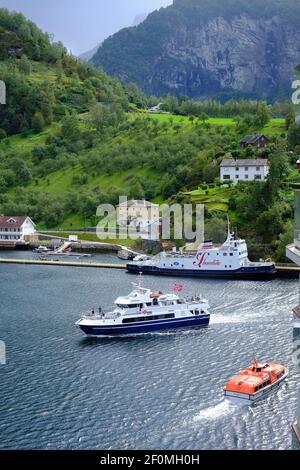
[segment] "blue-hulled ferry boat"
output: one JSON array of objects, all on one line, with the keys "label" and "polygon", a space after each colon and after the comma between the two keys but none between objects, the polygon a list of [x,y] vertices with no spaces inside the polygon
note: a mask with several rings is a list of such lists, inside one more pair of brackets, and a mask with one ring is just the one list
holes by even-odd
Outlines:
[{"label": "blue-hulled ferry boat", "polygon": [[139,284],[133,284],[134,288],[128,295],[117,298],[115,302],[115,308],[110,312],[104,313],[99,307],[98,311],[92,310],[83,316],[76,324],[86,335],[97,336],[110,336],[133,335],[165,330],[172,330],[182,328],[208,327],[210,318],[208,301],[199,296],[187,297],[178,295],[182,290],[182,286],[178,285],[175,288],[173,293],[153,292],[149,289],[142,287],[140,280]]}]

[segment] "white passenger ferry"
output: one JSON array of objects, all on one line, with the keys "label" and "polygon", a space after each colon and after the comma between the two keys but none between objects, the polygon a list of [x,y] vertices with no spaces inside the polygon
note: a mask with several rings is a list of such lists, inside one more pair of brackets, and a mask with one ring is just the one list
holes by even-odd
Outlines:
[{"label": "white passenger ferry", "polygon": [[207,277],[220,278],[255,279],[263,279],[272,278],[276,271],[275,264],[271,261],[255,262],[251,262],[248,257],[248,251],[246,241],[235,236],[236,235],[228,230],[228,235],[226,240],[222,246],[215,246],[211,241],[207,241],[200,245],[196,253],[169,253],[163,252],[156,256],[152,257],[137,257],[132,262],[127,264],[127,271],[131,273],[136,273],[141,272],[145,274],[166,275]]},{"label": "white passenger ferry", "polygon": [[95,336],[103,336],[132,335],[157,331],[183,328],[206,327],[209,325],[210,317],[208,302],[200,296],[186,297],[178,295],[175,292],[181,292],[181,285],[176,287],[174,293],[153,292],[149,289],[143,288],[140,280],[139,284],[133,284],[134,288],[128,295],[117,298],[115,302],[116,307],[110,312],[104,313],[100,307],[97,312],[93,309],[82,317],[76,324],[85,334]]}]

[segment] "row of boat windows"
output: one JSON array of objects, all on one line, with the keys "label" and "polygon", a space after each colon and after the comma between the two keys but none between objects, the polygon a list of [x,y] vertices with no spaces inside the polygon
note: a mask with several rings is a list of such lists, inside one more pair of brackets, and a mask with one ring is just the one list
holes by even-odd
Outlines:
[{"label": "row of boat windows", "polygon": [[150,303],[142,304],[118,304],[117,306],[120,308],[126,309],[131,308],[142,308],[140,309],[144,308],[145,304],[148,307],[152,306],[153,304],[151,301]]},{"label": "row of boat windows", "polygon": [[175,314],[173,313],[171,314],[156,315],[150,316],[146,316],[133,318],[129,318],[123,319],[123,324],[126,323],[126,324],[131,323],[142,322],[154,320],[158,320],[175,318]]},{"label": "row of boat windows", "polygon": [[[255,392],[257,392],[262,389],[270,385],[271,385],[271,380],[269,380],[265,382],[264,383],[259,385],[260,386],[255,387]],[[278,375],[277,373],[277,378],[278,380],[283,376],[285,372],[283,371],[281,371]],[[263,369],[266,367],[262,368]]]},{"label": "row of boat windows", "polygon": [[19,240],[20,237],[18,236],[10,236],[8,235],[4,236],[0,235],[0,239],[3,240]]},{"label": "row of boat windows", "polygon": [[[223,253],[223,256],[228,256],[228,253]],[[234,254],[233,253],[229,253],[229,256],[234,256]],[[210,253],[207,253],[208,256],[210,256]],[[219,256],[219,253],[216,253],[217,256]],[[200,254],[202,254],[201,252]],[[239,254],[241,254],[240,252]]]},{"label": "row of boat windows", "polygon": [[[225,268],[232,268],[232,265],[227,265],[229,266],[225,265]],[[165,267],[166,267],[166,264],[162,265]],[[184,266],[182,263],[182,268],[184,268]],[[173,264],[171,264],[171,267],[173,267]]]},{"label": "row of boat windows", "polygon": [[120,308],[126,309],[131,308],[139,308],[141,309],[146,307],[159,306],[169,306],[183,303],[183,301],[179,299],[174,301],[168,300],[170,301],[158,301],[158,299],[154,299],[153,302],[149,302],[144,304],[127,304],[129,305],[123,304],[118,304],[117,306]]},{"label": "row of boat windows", "polygon": [[255,392],[257,392],[262,389],[270,385],[271,385],[271,380],[269,380],[265,382],[264,383],[259,385],[260,386],[255,387]]},{"label": "row of boat windows", "polygon": [[[247,251],[245,250],[238,253],[240,254],[238,255],[242,255],[247,253]],[[228,256],[228,253],[223,253],[223,255],[224,257]],[[229,257],[230,255],[231,257],[235,255],[233,253],[229,253]],[[215,254],[218,256],[219,256],[219,253]],[[210,256],[210,253],[208,253],[208,256]]]}]

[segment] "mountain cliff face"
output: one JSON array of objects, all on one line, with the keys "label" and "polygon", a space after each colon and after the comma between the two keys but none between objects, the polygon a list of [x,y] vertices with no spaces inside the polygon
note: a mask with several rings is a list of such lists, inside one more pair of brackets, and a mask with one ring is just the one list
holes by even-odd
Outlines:
[{"label": "mountain cliff face", "polygon": [[94,48],[79,55],[78,58],[82,60],[87,62],[91,60],[92,58],[96,53],[101,44],[96,45]]},{"label": "mountain cliff face", "polygon": [[[101,43],[100,43],[92,49],[83,53],[78,56],[81,60],[86,61],[90,61],[97,52],[99,48],[101,45]],[[145,13],[141,14],[136,15],[133,21],[132,25],[133,27],[137,26],[141,23],[147,18],[147,14]]]},{"label": "mountain cliff face", "polygon": [[253,97],[275,100],[290,96],[295,67],[299,63],[300,53],[300,4],[292,0],[252,0],[251,4],[243,0],[209,0],[176,0],[173,5],[153,13],[137,28],[126,28],[105,41],[92,60],[97,66],[103,67],[105,71],[118,77],[124,82],[136,82],[146,93],[158,95],[169,93],[178,95],[183,94],[196,98],[219,97]]}]

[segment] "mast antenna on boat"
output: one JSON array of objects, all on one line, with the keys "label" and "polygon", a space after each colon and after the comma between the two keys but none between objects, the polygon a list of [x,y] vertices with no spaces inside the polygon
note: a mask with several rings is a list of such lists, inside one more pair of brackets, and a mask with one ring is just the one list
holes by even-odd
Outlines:
[{"label": "mast antenna on boat", "polygon": [[230,237],[230,220],[228,214],[227,215],[227,219],[228,233],[228,237]]},{"label": "mast antenna on boat", "polygon": [[141,288],[142,288],[142,277],[143,273],[141,272],[139,272],[138,281],[138,287]]},{"label": "mast antenna on boat", "polygon": [[258,362],[256,357],[254,354],[253,361],[253,366],[257,368],[258,366]]}]

